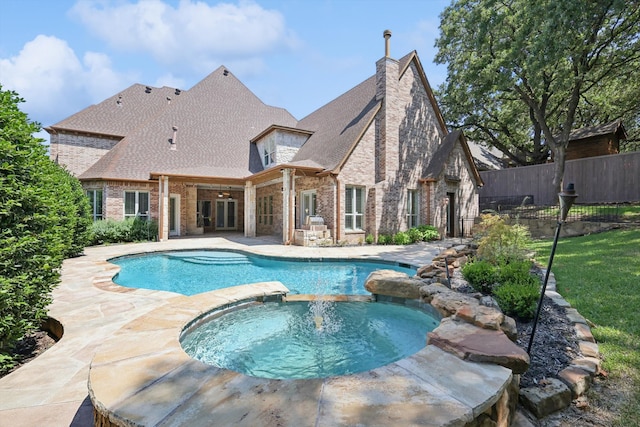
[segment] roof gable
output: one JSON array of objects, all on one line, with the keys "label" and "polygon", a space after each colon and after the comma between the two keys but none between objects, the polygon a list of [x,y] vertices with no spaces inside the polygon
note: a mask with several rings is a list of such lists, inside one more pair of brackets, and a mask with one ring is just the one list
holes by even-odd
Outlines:
[{"label": "roof gable", "polygon": [[416,51],[414,50],[400,59],[399,62],[399,77],[401,80],[404,74],[412,63],[414,64],[417,70],[432,107],[436,115],[441,132],[446,135],[448,132],[446,125],[434,94],[418,56]]},{"label": "roof gable", "polygon": [[426,169],[422,179],[426,181],[431,181],[438,180],[440,177],[454,148],[456,143],[460,143],[462,147],[470,169],[477,185],[482,185],[483,183],[476,166],[463,133],[459,130],[455,130],[445,136],[437,150],[433,155]]}]

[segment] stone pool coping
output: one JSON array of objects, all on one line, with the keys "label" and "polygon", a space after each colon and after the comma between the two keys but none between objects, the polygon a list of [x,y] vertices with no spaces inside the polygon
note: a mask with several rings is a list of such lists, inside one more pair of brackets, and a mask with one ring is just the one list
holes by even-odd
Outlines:
[{"label": "stone pool coping", "polygon": [[163,305],[126,324],[112,335],[97,351],[91,363],[89,375],[89,395],[95,410],[96,425],[242,425],[250,426],[263,425],[317,426],[326,425],[391,425],[464,426],[495,405],[513,379],[511,370],[497,365],[467,362],[432,345],[409,357],[379,368],[359,374],[321,379],[289,380],[262,379],[207,365],[189,357],[180,346],[179,337],[185,326],[207,312],[243,301],[259,301],[265,298],[285,295],[288,291],[280,282],[265,282],[213,291],[193,296],[176,296]]}]

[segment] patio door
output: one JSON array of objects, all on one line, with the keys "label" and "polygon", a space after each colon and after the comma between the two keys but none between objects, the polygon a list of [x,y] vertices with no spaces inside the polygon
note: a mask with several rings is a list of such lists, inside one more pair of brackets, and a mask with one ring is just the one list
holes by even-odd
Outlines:
[{"label": "patio door", "polygon": [[237,201],[233,199],[227,199],[223,200],[216,200],[216,217],[215,221],[216,230],[237,230],[236,218],[237,220]]},{"label": "patio door", "polygon": [[456,215],[455,204],[456,202],[455,197],[455,193],[448,192],[447,195],[448,204],[447,207],[447,226],[446,230],[447,237],[455,237],[455,231]]},{"label": "patio door", "polygon": [[175,194],[171,194],[169,200],[169,236],[180,236],[180,196]]},{"label": "patio door", "polygon": [[316,216],[316,192],[317,191],[313,190],[301,192],[301,211],[300,224],[301,226],[305,225],[307,216]]}]

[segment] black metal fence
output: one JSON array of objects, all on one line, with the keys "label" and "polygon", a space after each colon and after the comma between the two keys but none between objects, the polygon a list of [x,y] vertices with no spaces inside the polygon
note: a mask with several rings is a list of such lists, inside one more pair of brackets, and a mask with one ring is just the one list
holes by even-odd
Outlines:
[{"label": "black metal fence", "polygon": [[[528,195],[519,196],[480,198],[480,212],[485,213],[495,213],[509,216],[510,218],[552,220],[557,220],[559,213],[559,206],[535,206],[533,196]],[[574,204],[569,212],[567,220],[571,221],[625,223],[640,223],[640,207],[631,208],[629,204],[601,204],[597,205],[583,204]]]}]

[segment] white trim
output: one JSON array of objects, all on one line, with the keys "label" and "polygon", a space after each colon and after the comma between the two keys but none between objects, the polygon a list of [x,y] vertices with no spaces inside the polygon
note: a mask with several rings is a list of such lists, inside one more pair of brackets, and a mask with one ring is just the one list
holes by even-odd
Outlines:
[{"label": "white trim", "polygon": [[[169,236],[181,236],[180,230],[181,226],[180,225],[180,194],[170,194],[169,199]],[[175,212],[173,212],[174,216],[175,216],[174,221],[176,228],[173,230],[171,230],[171,214],[172,216],[171,207],[171,199],[175,200],[174,209],[175,207]]]}]

